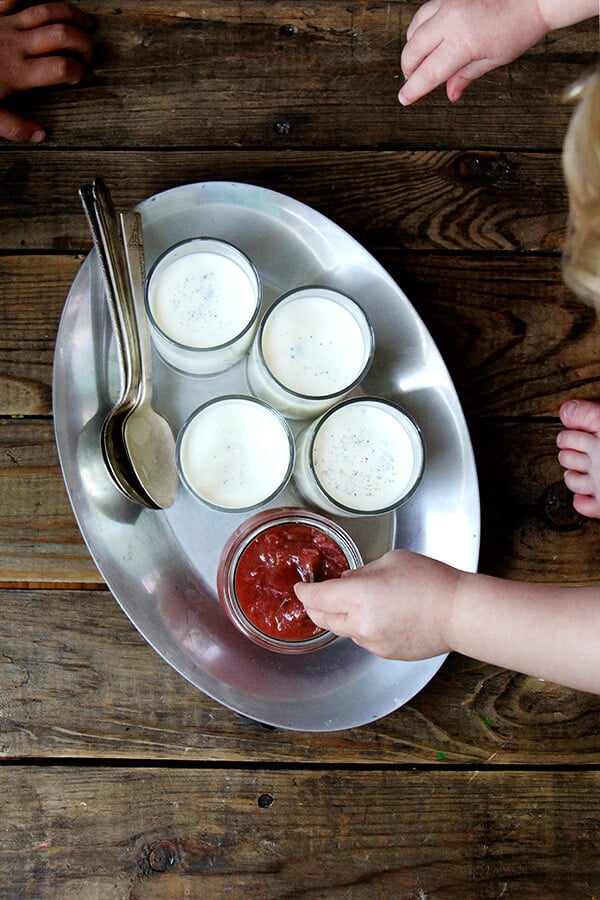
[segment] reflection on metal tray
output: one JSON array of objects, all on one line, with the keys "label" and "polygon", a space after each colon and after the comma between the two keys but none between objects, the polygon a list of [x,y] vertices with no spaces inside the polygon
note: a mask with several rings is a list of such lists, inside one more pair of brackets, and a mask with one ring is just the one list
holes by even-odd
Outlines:
[{"label": "reflection on metal tray", "polygon": [[[98,569],[121,606],[141,634],[165,660],[194,685],[229,708],[264,723],[293,730],[330,731],[362,725],[390,713],[412,698],[437,672],[445,657],[416,662],[380,660],[343,638],[315,653],[297,657],[277,654],[253,645],[233,627],[220,608],[214,586],[222,546],[244,517],[210,511],[180,487],[174,506],[162,512],[139,508],[119,493],[105,472],[99,448],[99,429],[118,387],[116,354],[95,253],[91,253],[80,269],[67,298],[57,338],[53,392],[56,436],[66,486],[78,524]],[[416,418],[422,429],[427,449],[427,471],[418,492],[394,514],[369,519],[343,520],[368,562],[394,547],[410,548],[470,571],[476,570],[479,547],[479,500],[477,478],[469,435],[454,387],[434,342],[403,292],[367,251],[336,225],[312,209],[281,194],[246,184],[209,182],[180,187],[149,198],[136,208],[142,213],[148,267],[166,247],[189,236],[208,235],[227,239],[244,250],[257,266],[264,283],[265,307],[290,287],[323,282],[353,295],[368,313],[375,332],[375,359],[363,385],[364,392],[396,400]],[[217,376],[196,378],[175,373],[153,355],[154,403],[177,431],[190,412],[209,397],[231,392],[246,392],[244,362]],[[302,506],[292,483],[272,506]]]}]

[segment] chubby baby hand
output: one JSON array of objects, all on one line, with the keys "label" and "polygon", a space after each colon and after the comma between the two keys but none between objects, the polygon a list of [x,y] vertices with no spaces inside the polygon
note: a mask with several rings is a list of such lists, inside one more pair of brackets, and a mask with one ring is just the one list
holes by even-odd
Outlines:
[{"label": "chubby baby hand", "polygon": [[451,648],[448,639],[455,592],[462,573],[447,565],[410,551],[395,550],[357,570],[344,573],[341,578],[319,583],[303,583],[295,585],[295,591],[310,617],[316,624],[341,636],[348,637],[367,650],[378,656],[393,659],[414,660],[427,658],[448,652]]}]

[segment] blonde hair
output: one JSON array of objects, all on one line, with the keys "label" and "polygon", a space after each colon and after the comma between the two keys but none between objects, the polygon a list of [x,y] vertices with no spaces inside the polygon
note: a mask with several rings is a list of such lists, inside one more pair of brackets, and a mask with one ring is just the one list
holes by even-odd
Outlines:
[{"label": "blonde hair", "polygon": [[563,249],[562,266],[564,282],[582,299],[600,309],[600,69],[589,77],[575,85],[567,92],[566,99],[578,101],[568,128],[563,147],[563,168],[569,196],[569,216],[566,239]]}]

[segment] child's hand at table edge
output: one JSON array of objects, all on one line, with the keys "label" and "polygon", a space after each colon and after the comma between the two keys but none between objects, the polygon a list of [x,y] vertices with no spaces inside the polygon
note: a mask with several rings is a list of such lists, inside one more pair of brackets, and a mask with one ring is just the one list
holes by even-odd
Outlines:
[{"label": "child's hand at table edge", "polygon": [[[18,0],[0,0],[0,101],[17,92],[60,84],[76,84],[81,80],[92,61],[93,43],[91,35],[94,25],[93,18],[67,2],[55,2],[36,4],[18,11]],[[39,123],[25,118],[4,106],[0,106],[0,137],[14,142],[39,142],[45,138],[45,130]]]},{"label": "child's hand at table edge", "polygon": [[445,82],[449,101],[457,101],[473,81],[494,69],[511,62],[540,41],[551,31],[598,15],[598,0],[532,0],[429,0],[420,7],[409,25],[400,64],[406,81],[398,96],[403,105],[411,104]]}]

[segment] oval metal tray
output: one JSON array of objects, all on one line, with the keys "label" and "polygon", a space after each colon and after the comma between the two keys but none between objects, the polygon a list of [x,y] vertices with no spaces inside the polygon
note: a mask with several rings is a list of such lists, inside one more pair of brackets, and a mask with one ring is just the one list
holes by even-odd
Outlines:
[{"label": "oval metal tray", "polygon": [[[57,337],[53,385],[55,432],[64,479],[77,522],[96,565],[124,612],[151,646],[189,682],[234,711],[272,726],[305,731],[332,731],[362,725],[392,712],[412,698],[436,673],[446,657],[414,662],[382,660],[343,638],[312,654],[287,656],[258,648],[237,632],[222,612],[214,587],[222,545],[245,516],[214,512],[198,503],[181,487],[171,509],[157,512],[139,508],[119,493],[104,470],[99,443],[100,426],[118,390],[116,352],[96,255],[92,251],[79,270],[66,301]],[[366,310],[375,330],[375,359],[362,387],[365,393],[387,397],[403,405],[421,425],[428,453],[424,480],[415,495],[393,515],[340,521],[356,540],[366,562],[394,547],[409,548],[473,572],[477,567],[480,531],[478,482],[470,439],[456,391],[434,342],[402,290],[363,247],[326,217],[289,197],[248,184],[209,182],[179,187],[147,199],[137,207],[143,218],[147,269],[165,248],[189,236],[208,235],[226,239],[243,249],[255,263],[263,279],[265,307],[290,287],[323,282],[353,295]],[[221,375],[197,378],[175,373],[153,355],[154,404],[177,431],[192,410],[211,396],[247,391],[244,361]],[[272,506],[303,506],[292,483]]]}]

